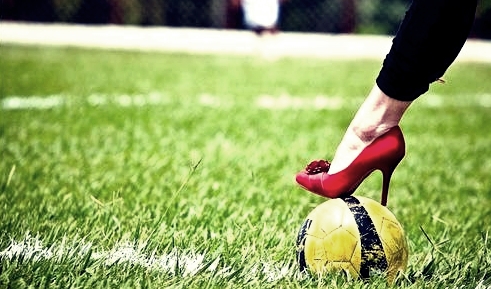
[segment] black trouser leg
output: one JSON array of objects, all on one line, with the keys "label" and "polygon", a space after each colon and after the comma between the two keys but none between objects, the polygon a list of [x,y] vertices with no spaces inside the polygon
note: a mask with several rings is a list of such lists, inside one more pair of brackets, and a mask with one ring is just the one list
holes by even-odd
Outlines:
[{"label": "black trouser leg", "polygon": [[429,84],[441,77],[458,55],[468,36],[473,23],[477,4],[477,0],[414,0],[404,18],[395,37],[390,51],[384,61],[383,66],[376,81],[380,89],[386,94],[392,98],[404,101],[412,101],[429,89]]}]

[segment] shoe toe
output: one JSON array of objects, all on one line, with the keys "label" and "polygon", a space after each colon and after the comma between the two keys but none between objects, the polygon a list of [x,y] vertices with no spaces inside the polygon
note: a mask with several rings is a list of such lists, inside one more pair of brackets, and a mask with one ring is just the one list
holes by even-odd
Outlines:
[{"label": "shoe toe", "polygon": [[306,171],[302,171],[296,174],[296,181],[299,185],[308,190],[309,190],[310,186],[310,175],[308,175]]}]

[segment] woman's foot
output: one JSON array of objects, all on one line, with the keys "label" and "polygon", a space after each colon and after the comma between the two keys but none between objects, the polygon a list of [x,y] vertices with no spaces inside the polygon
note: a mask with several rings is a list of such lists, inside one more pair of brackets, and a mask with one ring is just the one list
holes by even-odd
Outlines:
[{"label": "woman's foot", "polygon": [[[404,154],[401,150],[404,151],[404,141],[401,133],[395,137],[395,142],[393,150],[396,155],[392,157],[389,151],[384,155],[384,143],[375,145],[374,142],[380,142],[384,135],[391,131],[396,130],[400,132],[398,125],[404,113],[411,103],[399,101],[391,98],[385,94],[376,86],[375,86],[354,117],[337,149],[329,169],[328,173],[324,172],[323,175],[308,175],[306,171],[297,174],[297,182],[306,189],[313,192],[330,198],[352,193],[369,173],[376,169],[380,169],[384,174],[384,189],[386,181],[390,180],[390,176]],[[328,176],[334,175],[341,175],[343,178],[342,184],[338,183],[335,184],[326,180]],[[365,168],[356,169],[350,168],[355,161],[359,164],[360,160],[375,162],[371,165],[360,165]],[[353,180],[349,180],[350,176],[345,174],[347,171],[356,174]],[[396,163],[393,167],[389,168],[383,163],[377,163],[380,161],[389,162],[389,165]],[[382,160],[377,160],[376,154],[383,154]],[[383,200],[386,196],[387,192],[383,191]],[[331,184],[331,188],[325,187]],[[338,191],[340,190],[347,190],[346,192]]]},{"label": "woman's foot", "polygon": [[320,169],[319,164],[323,164],[323,162],[313,162],[303,171],[297,174],[296,179],[299,184],[304,188],[312,192],[329,198],[333,198],[345,196],[352,194],[360,184],[368,175],[375,170],[379,170],[383,173],[382,204],[385,205],[388,193],[388,189],[392,173],[404,156],[405,152],[405,144],[403,136],[399,126],[390,129],[385,133],[377,138],[362,150],[360,154],[344,169],[335,173],[331,173],[326,165],[326,170]]},{"label": "woman's foot", "polygon": [[343,138],[338,146],[330,167],[330,175],[345,169],[359,155],[361,151],[377,138],[384,134],[393,127],[398,126],[403,115],[411,103],[397,100],[391,98],[384,93],[375,85],[368,96],[360,107],[345,133]]}]

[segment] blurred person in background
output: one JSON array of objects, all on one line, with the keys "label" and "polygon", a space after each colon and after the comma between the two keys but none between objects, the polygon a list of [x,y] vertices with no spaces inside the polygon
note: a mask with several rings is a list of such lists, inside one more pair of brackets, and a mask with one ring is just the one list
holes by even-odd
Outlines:
[{"label": "blurred person in background", "polygon": [[238,11],[239,13],[231,14],[236,16],[238,15],[242,17],[242,23],[245,28],[254,32],[258,36],[258,40],[255,44],[255,49],[263,58],[275,60],[274,45],[275,47],[274,37],[279,31],[279,21],[281,5],[285,0],[230,0],[229,5],[231,11]]},{"label": "blurred person in background", "polygon": [[312,162],[302,171],[296,174],[296,182],[306,190],[325,197],[333,198],[351,195],[365,178],[375,170],[380,170],[383,176],[381,204],[386,205],[390,179],[394,170],[405,155],[405,141],[399,125],[401,118],[413,101],[429,90],[430,83],[442,82],[441,77],[457,57],[467,38],[473,25],[478,0],[413,0],[399,28],[373,87],[351,121],[334,155],[332,163],[322,160]]},{"label": "blurred person in background", "polygon": [[253,31],[260,36],[267,33],[274,34],[278,32],[278,23],[280,12],[280,4],[285,0],[238,0],[242,8],[244,17],[244,23],[247,28]]}]

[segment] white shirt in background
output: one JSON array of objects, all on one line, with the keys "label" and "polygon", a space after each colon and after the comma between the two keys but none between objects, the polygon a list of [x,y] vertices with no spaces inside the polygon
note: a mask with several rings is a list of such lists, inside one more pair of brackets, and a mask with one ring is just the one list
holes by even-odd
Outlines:
[{"label": "white shirt in background", "polygon": [[279,13],[279,0],[241,0],[244,16],[245,24],[252,28],[256,27],[267,28],[272,28],[276,26],[278,21]]}]

